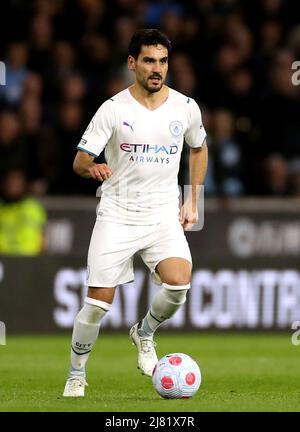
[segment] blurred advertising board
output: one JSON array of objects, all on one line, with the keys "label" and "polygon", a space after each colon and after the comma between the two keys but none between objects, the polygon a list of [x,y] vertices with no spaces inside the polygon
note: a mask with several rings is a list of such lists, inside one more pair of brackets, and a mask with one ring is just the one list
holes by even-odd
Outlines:
[{"label": "blurred advertising board", "polygon": [[[251,201],[237,202],[220,206],[218,202],[211,200],[207,205],[203,231],[187,233],[193,257],[193,268],[192,287],[186,303],[173,318],[164,324],[165,329],[179,329],[193,331],[208,329],[227,330],[271,330],[290,329],[293,322],[300,320],[300,230],[299,205],[286,201],[284,207],[282,203]],[[95,214],[94,201],[77,202],[73,200],[66,206],[58,202],[49,204],[48,236],[53,233],[54,237],[47,240],[47,250],[43,256],[33,258],[0,256],[0,321],[5,323],[7,333],[50,332],[71,331],[74,317],[80,308],[86,292],[86,256]],[[159,287],[154,285],[147,270],[138,256],[135,260],[135,282],[119,286],[112,309],[103,322],[103,327],[112,330],[125,330],[142,317],[148,308],[153,294]],[[55,236],[59,242],[55,249]]]},{"label": "blurred advertising board", "polygon": [[[205,267],[194,267],[191,290],[186,303],[169,322],[164,325],[165,328],[179,328],[184,330],[217,329],[284,329],[291,328],[291,324],[300,318],[300,271],[284,262],[276,269],[256,267],[252,268],[234,268],[227,263],[226,267],[216,269],[206,261]],[[71,329],[74,317],[79,310],[86,291],[85,281],[86,270],[79,258],[44,257],[37,258],[1,258],[2,276],[0,284],[0,319],[6,324],[7,332],[50,332]],[[112,309],[105,319],[103,326],[118,330],[127,328],[141,318],[149,306],[151,297],[159,287],[153,284],[146,270],[137,265],[134,283],[121,285],[118,289]]]}]

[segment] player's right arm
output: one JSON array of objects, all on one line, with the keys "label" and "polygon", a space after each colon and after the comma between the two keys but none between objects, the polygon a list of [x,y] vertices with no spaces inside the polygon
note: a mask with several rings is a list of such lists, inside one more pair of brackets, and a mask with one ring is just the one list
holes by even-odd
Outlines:
[{"label": "player's right arm", "polygon": [[92,178],[99,181],[103,181],[109,178],[112,174],[110,169],[106,163],[98,164],[94,163],[94,156],[87,153],[79,150],[76,155],[74,160],[73,167],[74,171],[79,175],[85,178]]},{"label": "player's right arm", "polygon": [[98,164],[94,163],[94,159],[99,156],[109,141],[114,131],[115,120],[114,103],[113,99],[110,99],[102,104],[90,122],[81,139],[77,147],[78,151],[73,163],[73,170],[79,175],[85,178],[92,178],[99,181],[103,181],[109,178],[113,174],[106,163]]}]

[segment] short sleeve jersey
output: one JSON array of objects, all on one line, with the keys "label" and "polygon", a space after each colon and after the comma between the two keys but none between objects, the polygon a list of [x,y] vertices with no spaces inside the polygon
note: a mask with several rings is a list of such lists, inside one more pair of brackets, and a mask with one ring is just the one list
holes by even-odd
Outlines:
[{"label": "short sleeve jersey", "polygon": [[151,225],[159,222],[163,218],[178,214],[179,209],[178,204],[179,193],[177,177],[184,140],[191,148],[198,148],[202,146],[206,135],[199,107],[194,100],[170,88],[167,100],[155,110],[149,110],[137,101],[127,88],[102,104],[90,122],[77,148],[96,157],[104,150],[106,161],[112,172],[112,176],[103,182],[101,189],[101,196],[100,203],[97,209],[97,219],[137,225]]}]

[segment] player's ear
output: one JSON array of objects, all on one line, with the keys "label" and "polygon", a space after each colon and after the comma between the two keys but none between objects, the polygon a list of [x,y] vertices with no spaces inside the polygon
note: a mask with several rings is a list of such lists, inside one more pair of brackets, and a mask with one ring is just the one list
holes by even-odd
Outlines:
[{"label": "player's ear", "polygon": [[128,69],[134,71],[135,71],[135,58],[133,56],[129,55],[128,58],[128,63],[127,61],[128,67]]}]

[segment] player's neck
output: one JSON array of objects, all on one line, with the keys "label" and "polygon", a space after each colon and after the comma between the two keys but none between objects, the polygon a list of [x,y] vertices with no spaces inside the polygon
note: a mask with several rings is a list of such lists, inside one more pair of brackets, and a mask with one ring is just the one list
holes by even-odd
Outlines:
[{"label": "player's neck", "polygon": [[162,86],[161,90],[153,93],[146,90],[135,83],[129,87],[129,91],[134,98],[141,104],[150,110],[155,110],[164,103],[167,99],[169,95],[169,88],[165,85]]}]

